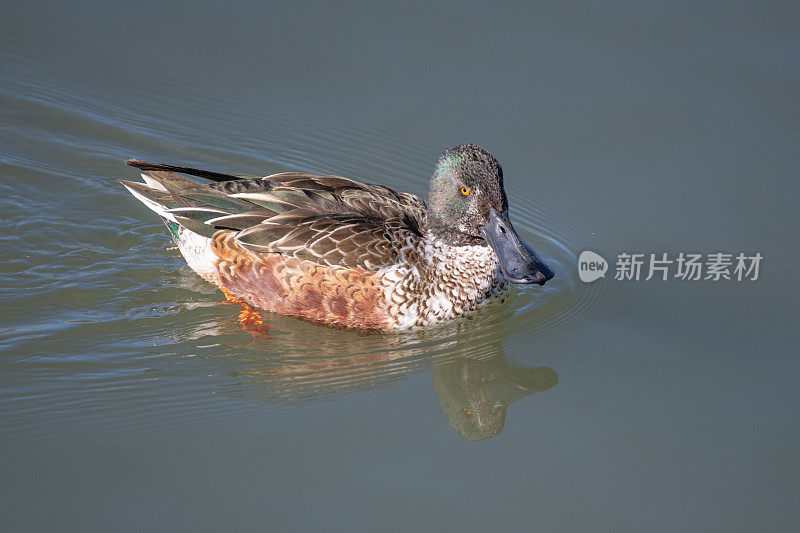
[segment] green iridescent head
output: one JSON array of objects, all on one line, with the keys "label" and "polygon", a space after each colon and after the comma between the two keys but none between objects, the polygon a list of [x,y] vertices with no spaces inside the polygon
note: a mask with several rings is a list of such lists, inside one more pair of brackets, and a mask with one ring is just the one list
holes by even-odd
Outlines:
[{"label": "green iridescent head", "polygon": [[446,150],[440,157],[429,186],[427,210],[427,225],[438,240],[455,246],[474,245],[490,245],[495,252],[504,275],[510,281],[516,283],[544,283],[553,277],[553,272],[541,261],[533,250],[521,240],[511,224],[508,211],[508,203],[503,184],[503,171],[498,161],[487,151],[477,146],[468,144]]},{"label": "green iridescent head", "polygon": [[455,231],[466,236],[481,239],[481,227],[487,222],[491,207],[501,212],[507,209],[508,204],[503,187],[503,171],[498,161],[487,151],[477,146],[466,144],[447,150],[441,155],[429,186],[428,203],[428,217],[430,226]]}]

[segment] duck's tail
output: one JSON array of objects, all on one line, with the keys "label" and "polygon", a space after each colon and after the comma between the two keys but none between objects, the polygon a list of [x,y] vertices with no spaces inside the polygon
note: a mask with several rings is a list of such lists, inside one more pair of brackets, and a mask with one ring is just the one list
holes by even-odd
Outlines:
[{"label": "duck's tail", "polygon": [[[203,220],[230,214],[226,211],[217,209],[182,196],[181,192],[198,186],[199,184],[166,168],[181,168],[142,162],[138,160],[128,160],[128,164],[142,169],[143,183],[121,179],[117,180],[128,189],[130,193],[163,219],[173,238],[190,267],[203,277],[216,282],[216,258],[211,249],[211,238],[217,230],[214,226],[204,224]],[[233,176],[227,179],[238,179]]]},{"label": "duck's tail", "polygon": [[[166,220],[177,223],[174,215],[167,211],[180,206],[174,197],[163,184],[148,173],[144,172],[141,175],[144,181],[144,183],[120,179],[118,181],[127,188],[130,193],[150,209]],[[176,173],[175,176],[180,177]]]},{"label": "duck's tail", "polygon": [[[165,220],[179,225],[203,236],[211,237],[220,226],[205,224],[209,220],[247,210],[252,205],[217,191],[209,190],[198,183],[180,175],[179,172],[220,181],[239,180],[243,177],[184,167],[151,163],[130,158],[125,164],[142,169],[142,177],[145,183],[118,179],[135,197]],[[172,232],[174,228],[168,223]]]},{"label": "duck's tail", "polygon": [[172,173],[180,173],[200,177],[219,182],[235,180],[241,179],[249,176],[239,176],[231,174],[204,170],[190,167],[175,166],[166,164],[152,163],[136,159],[129,159],[125,161],[126,165],[132,166],[146,172],[154,171]]}]

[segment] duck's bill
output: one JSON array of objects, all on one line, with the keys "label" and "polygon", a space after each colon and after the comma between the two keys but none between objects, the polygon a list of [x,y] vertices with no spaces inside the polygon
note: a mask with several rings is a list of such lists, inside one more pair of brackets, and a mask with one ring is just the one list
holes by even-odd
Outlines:
[{"label": "duck's bill", "polygon": [[553,271],[544,263],[540,259],[534,250],[521,240],[511,224],[508,211],[499,212],[492,208],[487,222],[482,229],[483,238],[493,247],[504,275],[510,282],[522,284],[527,283],[536,283],[543,285],[554,276]]}]

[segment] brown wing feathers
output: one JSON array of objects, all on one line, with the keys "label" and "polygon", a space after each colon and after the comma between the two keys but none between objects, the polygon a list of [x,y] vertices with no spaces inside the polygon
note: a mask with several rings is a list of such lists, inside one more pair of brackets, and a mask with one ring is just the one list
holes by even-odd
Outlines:
[{"label": "brown wing feathers", "polygon": [[[238,176],[189,168],[130,160],[126,163],[141,169],[167,191],[161,191],[139,184],[140,192],[166,208],[176,221],[191,230],[209,236],[219,229],[237,230],[236,242],[254,252],[278,253],[327,265],[335,265],[372,270],[395,263],[398,254],[395,243],[404,243],[409,234],[419,236],[425,205],[416,197],[383,186],[363,184],[343,177],[290,172],[262,178],[243,179]],[[200,184],[181,176],[177,172],[215,180],[210,184]]]}]

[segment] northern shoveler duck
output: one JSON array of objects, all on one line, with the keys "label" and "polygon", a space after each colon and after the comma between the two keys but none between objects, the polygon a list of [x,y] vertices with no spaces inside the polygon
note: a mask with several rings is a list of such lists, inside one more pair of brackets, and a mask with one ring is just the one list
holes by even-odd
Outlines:
[{"label": "northern shoveler duck", "polygon": [[[203,278],[218,285],[228,297],[264,310],[350,328],[397,331],[436,323],[466,314],[507,288],[509,283],[546,283],[554,274],[520,238],[510,222],[502,168],[488,151],[473,145],[462,145],[442,153],[429,185],[428,206],[418,197],[380,185],[366,184],[338,176],[290,172],[264,177],[247,177],[129,159],[126,163],[143,171],[144,183],[119,180],[133,195],[163,218],[189,266]],[[214,183],[198,183],[178,173],[209,179]]]}]

